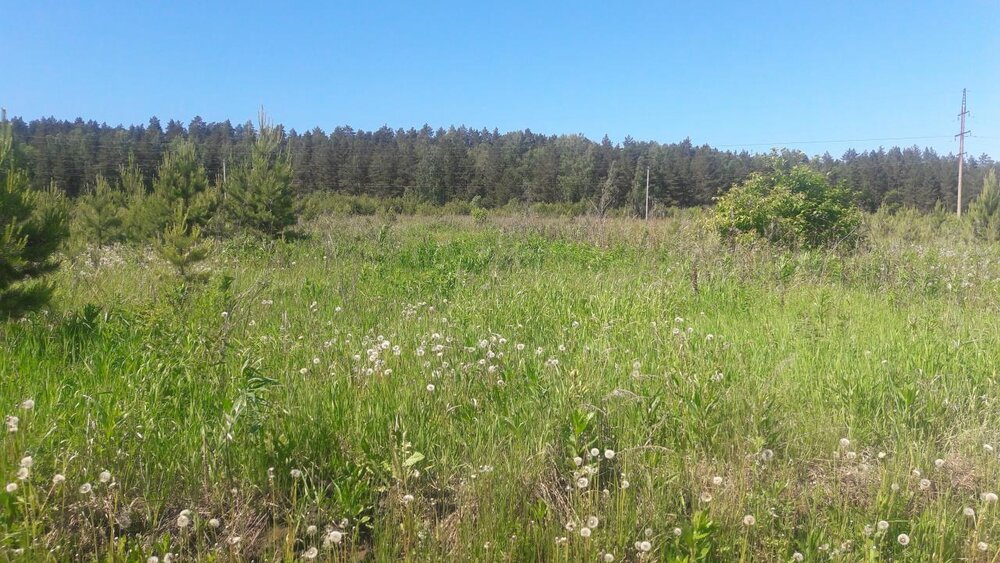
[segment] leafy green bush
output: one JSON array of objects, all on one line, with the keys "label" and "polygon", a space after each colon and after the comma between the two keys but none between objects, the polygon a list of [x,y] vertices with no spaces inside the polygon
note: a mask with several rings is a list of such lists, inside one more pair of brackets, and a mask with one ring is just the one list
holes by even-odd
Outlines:
[{"label": "leafy green bush", "polygon": [[853,246],[858,242],[862,215],[846,187],[831,184],[824,175],[800,164],[788,170],[776,166],[770,174],[754,173],[743,183],[735,186],[727,193],[719,198],[713,224],[723,238],[729,240],[750,237],[765,239],[773,243],[792,247]]}]

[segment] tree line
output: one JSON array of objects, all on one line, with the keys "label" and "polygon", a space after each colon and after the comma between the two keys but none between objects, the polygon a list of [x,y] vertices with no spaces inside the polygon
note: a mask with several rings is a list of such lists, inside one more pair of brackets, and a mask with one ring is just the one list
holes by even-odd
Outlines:
[{"label": "tree line", "polygon": [[[645,204],[646,171],[649,167],[650,197],[658,206],[703,206],[755,172],[767,170],[774,155],[721,150],[687,140],[664,144],[627,138],[616,145],[605,136],[599,143],[580,135],[545,135],[526,130],[503,133],[466,127],[357,130],[343,125],[328,133],[318,128],[302,133],[276,125],[277,142],[291,161],[291,185],[296,196],[320,191],[379,197],[406,197],[432,204],[471,200],[486,208],[512,203],[589,203],[597,211],[619,207],[639,213]],[[197,162],[211,183],[221,183],[237,164],[250,160],[260,130],[251,122],[235,125],[228,121],[208,123],[196,116],[188,125],[172,119],[165,126],[154,116],[146,125],[112,126],[84,120],[67,121],[49,118],[26,121],[17,117],[11,120],[14,139],[21,152],[19,159],[28,171],[35,189],[54,185],[71,197],[82,195],[101,178],[117,177],[123,166],[133,166],[139,181],[151,186],[164,157],[179,140],[190,144]],[[785,162],[810,166],[853,191],[861,208],[872,211],[884,206],[928,210],[940,205],[953,209],[956,203],[957,157],[914,146],[814,156],[786,148],[778,151]],[[996,166],[989,156],[967,157],[964,195],[967,203],[977,196],[986,171]]]}]

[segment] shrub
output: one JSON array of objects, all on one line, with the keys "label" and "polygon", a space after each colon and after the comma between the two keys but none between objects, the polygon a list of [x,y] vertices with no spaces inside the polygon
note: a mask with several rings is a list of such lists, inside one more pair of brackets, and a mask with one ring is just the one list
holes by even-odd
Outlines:
[{"label": "shrub", "polygon": [[718,200],[713,224],[724,239],[731,240],[747,236],[763,238],[773,243],[792,247],[853,246],[858,242],[862,216],[849,191],[843,186],[831,185],[824,175],[799,164],[789,170],[777,166],[770,174],[754,173],[743,183],[735,186]]},{"label": "shrub", "polygon": [[982,191],[969,207],[968,214],[975,235],[989,241],[1000,241],[1000,186],[994,169],[987,171],[984,178]]}]

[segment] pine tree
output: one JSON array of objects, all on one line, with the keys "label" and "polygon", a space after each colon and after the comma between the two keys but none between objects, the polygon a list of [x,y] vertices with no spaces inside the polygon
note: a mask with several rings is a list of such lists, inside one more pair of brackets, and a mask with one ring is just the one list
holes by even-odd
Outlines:
[{"label": "pine tree", "polygon": [[86,241],[93,243],[99,248],[120,240],[123,233],[123,220],[122,215],[123,193],[111,185],[104,177],[99,175],[94,185],[90,187],[86,193],[78,199],[75,211],[77,228]]},{"label": "pine tree", "polygon": [[995,170],[991,169],[986,172],[983,182],[983,187],[978,197],[971,203],[968,213],[975,235],[981,238],[991,241],[1000,241],[1000,185]]},{"label": "pine tree", "polygon": [[289,153],[281,149],[282,131],[271,124],[262,110],[259,117],[259,133],[251,148],[249,161],[234,170],[225,187],[225,198],[226,215],[237,228],[253,230],[272,237],[279,236],[296,221],[293,203],[291,184],[293,175]]},{"label": "pine tree", "polygon": [[208,243],[202,239],[200,226],[190,224],[182,205],[178,203],[175,207],[173,219],[163,232],[155,248],[159,256],[172,265],[180,277],[186,282],[194,281],[204,278],[205,274],[196,269],[198,264],[207,258],[210,250]]},{"label": "pine tree", "polygon": [[58,264],[51,256],[68,234],[66,206],[62,197],[30,191],[27,173],[16,166],[13,155],[13,139],[10,124],[4,119],[0,124],[0,317],[15,316],[44,305],[50,299],[51,287],[37,278],[56,269]]}]

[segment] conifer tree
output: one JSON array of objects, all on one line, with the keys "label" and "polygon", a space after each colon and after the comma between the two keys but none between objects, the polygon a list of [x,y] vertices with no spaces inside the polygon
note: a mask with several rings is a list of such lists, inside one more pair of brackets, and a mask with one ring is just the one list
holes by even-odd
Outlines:
[{"label": "conifer tree", "polygon": [[78,199],[75,211],[77,228],[84,239],[94,244],[99,248],[120,240],[122,236],[123,220],[122,216],[123,194],[109,183],[104,177],[99,175],[94,185],[90,187],[86,193]]},{"label": "conifer tree", "polygon": [[14,161],[12,130],[5,118],[0,124],[0,318],[18,315],[46,304],[51,294],[51,287],[40,281],[39,277],[56,269],[58,264],[51,256],[68,234],[67,214],[64,200],[53,192],[49,194],[31,191],[26,172],[18,168]]},{"label": "conifer tree", "polygon": [[1000,184],[994,169],[990,169],[984,176],[983,187],[979,195],[970,205],[968,213],[975,235],[989,241],[1000,241]]},{"label": "conifer tree", "polygon": [[225,204],[227,217],[237,228],[253,230],[272,237],[279,236],[296,221],[291,189],[292,171],[290,155],[281,148],[283,132],[269,122],[262,110],[259,117],[259,133],[251,148],[249,161],[236,168],[225,186]]},{"label": "conifer tree", "polygon": [[207,258],[209,253],[209,244],[202,239],[200,226],[190,224],[182,205],[178,203],[175,207],[174,217],[162,234],[155,248],[159,256],[172,265],[180,277],[186,282],[202,279],[205,273],[197,270],[197,265]]}]

